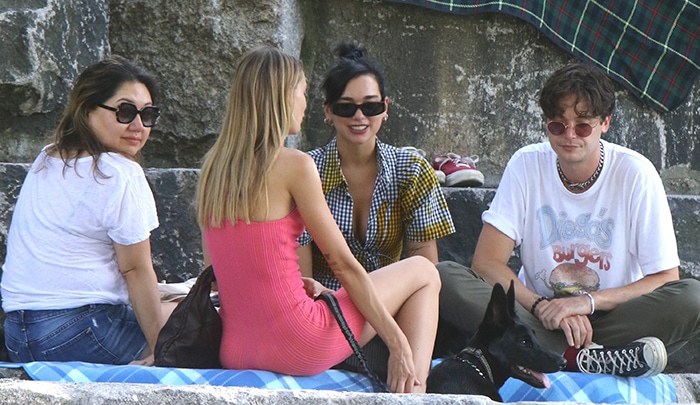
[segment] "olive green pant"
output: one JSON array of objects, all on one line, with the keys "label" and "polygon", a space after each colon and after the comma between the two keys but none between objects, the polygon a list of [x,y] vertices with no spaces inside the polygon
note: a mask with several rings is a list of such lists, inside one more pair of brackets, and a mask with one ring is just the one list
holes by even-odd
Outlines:
[{"label": "olive green pant", "polygon": [[[609,311],[599,311],[589,316],[594,332],[593,339],[595,343],[611,347],[622,346],[639,338],[651,335],[662,340],[666,346],[668,355],[676,351],[700,333],[700,282],[695,279],[683,279],[667,283],[648,294],[633,299]],[[470,269],[457,263],[446,261],[437,264],[442,283],[440,295],[440,318],[470,337],[475,332],[483,317],[492,292],[492,286]],[[568,347],[565,336],[561,330],[546,330],[536,317],[516,302],[516,315],[535,330],[537,337],[544,345],[558,353],[563,353]]]}]

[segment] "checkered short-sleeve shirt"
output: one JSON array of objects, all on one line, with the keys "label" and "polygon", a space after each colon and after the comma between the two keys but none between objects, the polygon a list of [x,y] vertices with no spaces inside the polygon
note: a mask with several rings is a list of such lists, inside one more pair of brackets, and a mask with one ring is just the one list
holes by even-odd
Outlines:
[{"label": "checkered short-sleeve shirt", "polygon": [[[341,169],[335,138],[326,145],[309,152],[317,165],[327,203],[342,233],[354,255],[367,271],[372,271],[399,260],[403,249],[404,238],[418,242],[433,240],[456,232],[442,191],[430,165],[425,159],[416,153],[385,144],[377,140],[378,173],[371,203],[365,245],[357,240],[352,230],[353,201]],[[314,278],[329,288],[338,290],[341,286],[315,244],[313,244]],[[312,237],[305,231],[298,241],[303,246],[312,242]]]}]

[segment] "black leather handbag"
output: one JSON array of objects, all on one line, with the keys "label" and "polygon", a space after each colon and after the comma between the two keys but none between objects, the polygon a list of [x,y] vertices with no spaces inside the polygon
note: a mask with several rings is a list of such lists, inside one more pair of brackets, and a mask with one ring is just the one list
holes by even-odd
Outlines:
[{"label": "black leather handbag", "polygon": [[155,366],[168,367],[210,369],[222,368],[219,358],[219,354],[222,332],[222,321],[211,299],[211,286],[215,278],[212,266],[208,266],[198,277],[196,282],[187,295],[176,307],[159,333],[154,354]]}]

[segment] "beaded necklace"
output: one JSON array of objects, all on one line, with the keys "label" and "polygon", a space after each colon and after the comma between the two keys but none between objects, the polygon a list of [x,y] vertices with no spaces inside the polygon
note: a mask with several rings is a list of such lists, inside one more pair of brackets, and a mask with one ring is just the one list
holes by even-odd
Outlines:
[{"label": "beaded necklace", "polygon": [[564,174],[560,166],[558,157],[556,163],[558,173],[561,180],[568,189],[572,191],[580,191],[591,185],[592,183],[596,181],[599,176],[604,164],[605,157],[605,153],[604,148],[602,142],[599,142],[600,146],[600,156],[598,165],[595,171],[588,180],[578,183],[571,182]]}]

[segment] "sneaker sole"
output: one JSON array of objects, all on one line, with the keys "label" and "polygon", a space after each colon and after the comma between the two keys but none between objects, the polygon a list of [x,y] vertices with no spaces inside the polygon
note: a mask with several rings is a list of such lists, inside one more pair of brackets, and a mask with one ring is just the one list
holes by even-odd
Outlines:
[{"label": "sneaker sole", "polygon": [[440,185],[444,185],[445,184],[446,178],[445,173],[439,170],[434,170],[434,172],[437,178]]},{"label": "sneaker sole", "polygon": [[639,377],[649,377],[654,376],[662,372],[666,368],[667,362],[667,354],[665,346],[660,339],[653,337],[644,337],[637,340],[645,343],[644,350],[644,359],[653,359],[657,361],[649,362],[646,364],[655,366]]},{"label": "sneaker sole", "polygon": [[479,187],[483,185],[484,181],[484,177],[482,173],[476,170],[468,169],[470,170],[459,170],[452,173],[448,175],[446,175],[445,186],[452,187]]}]

